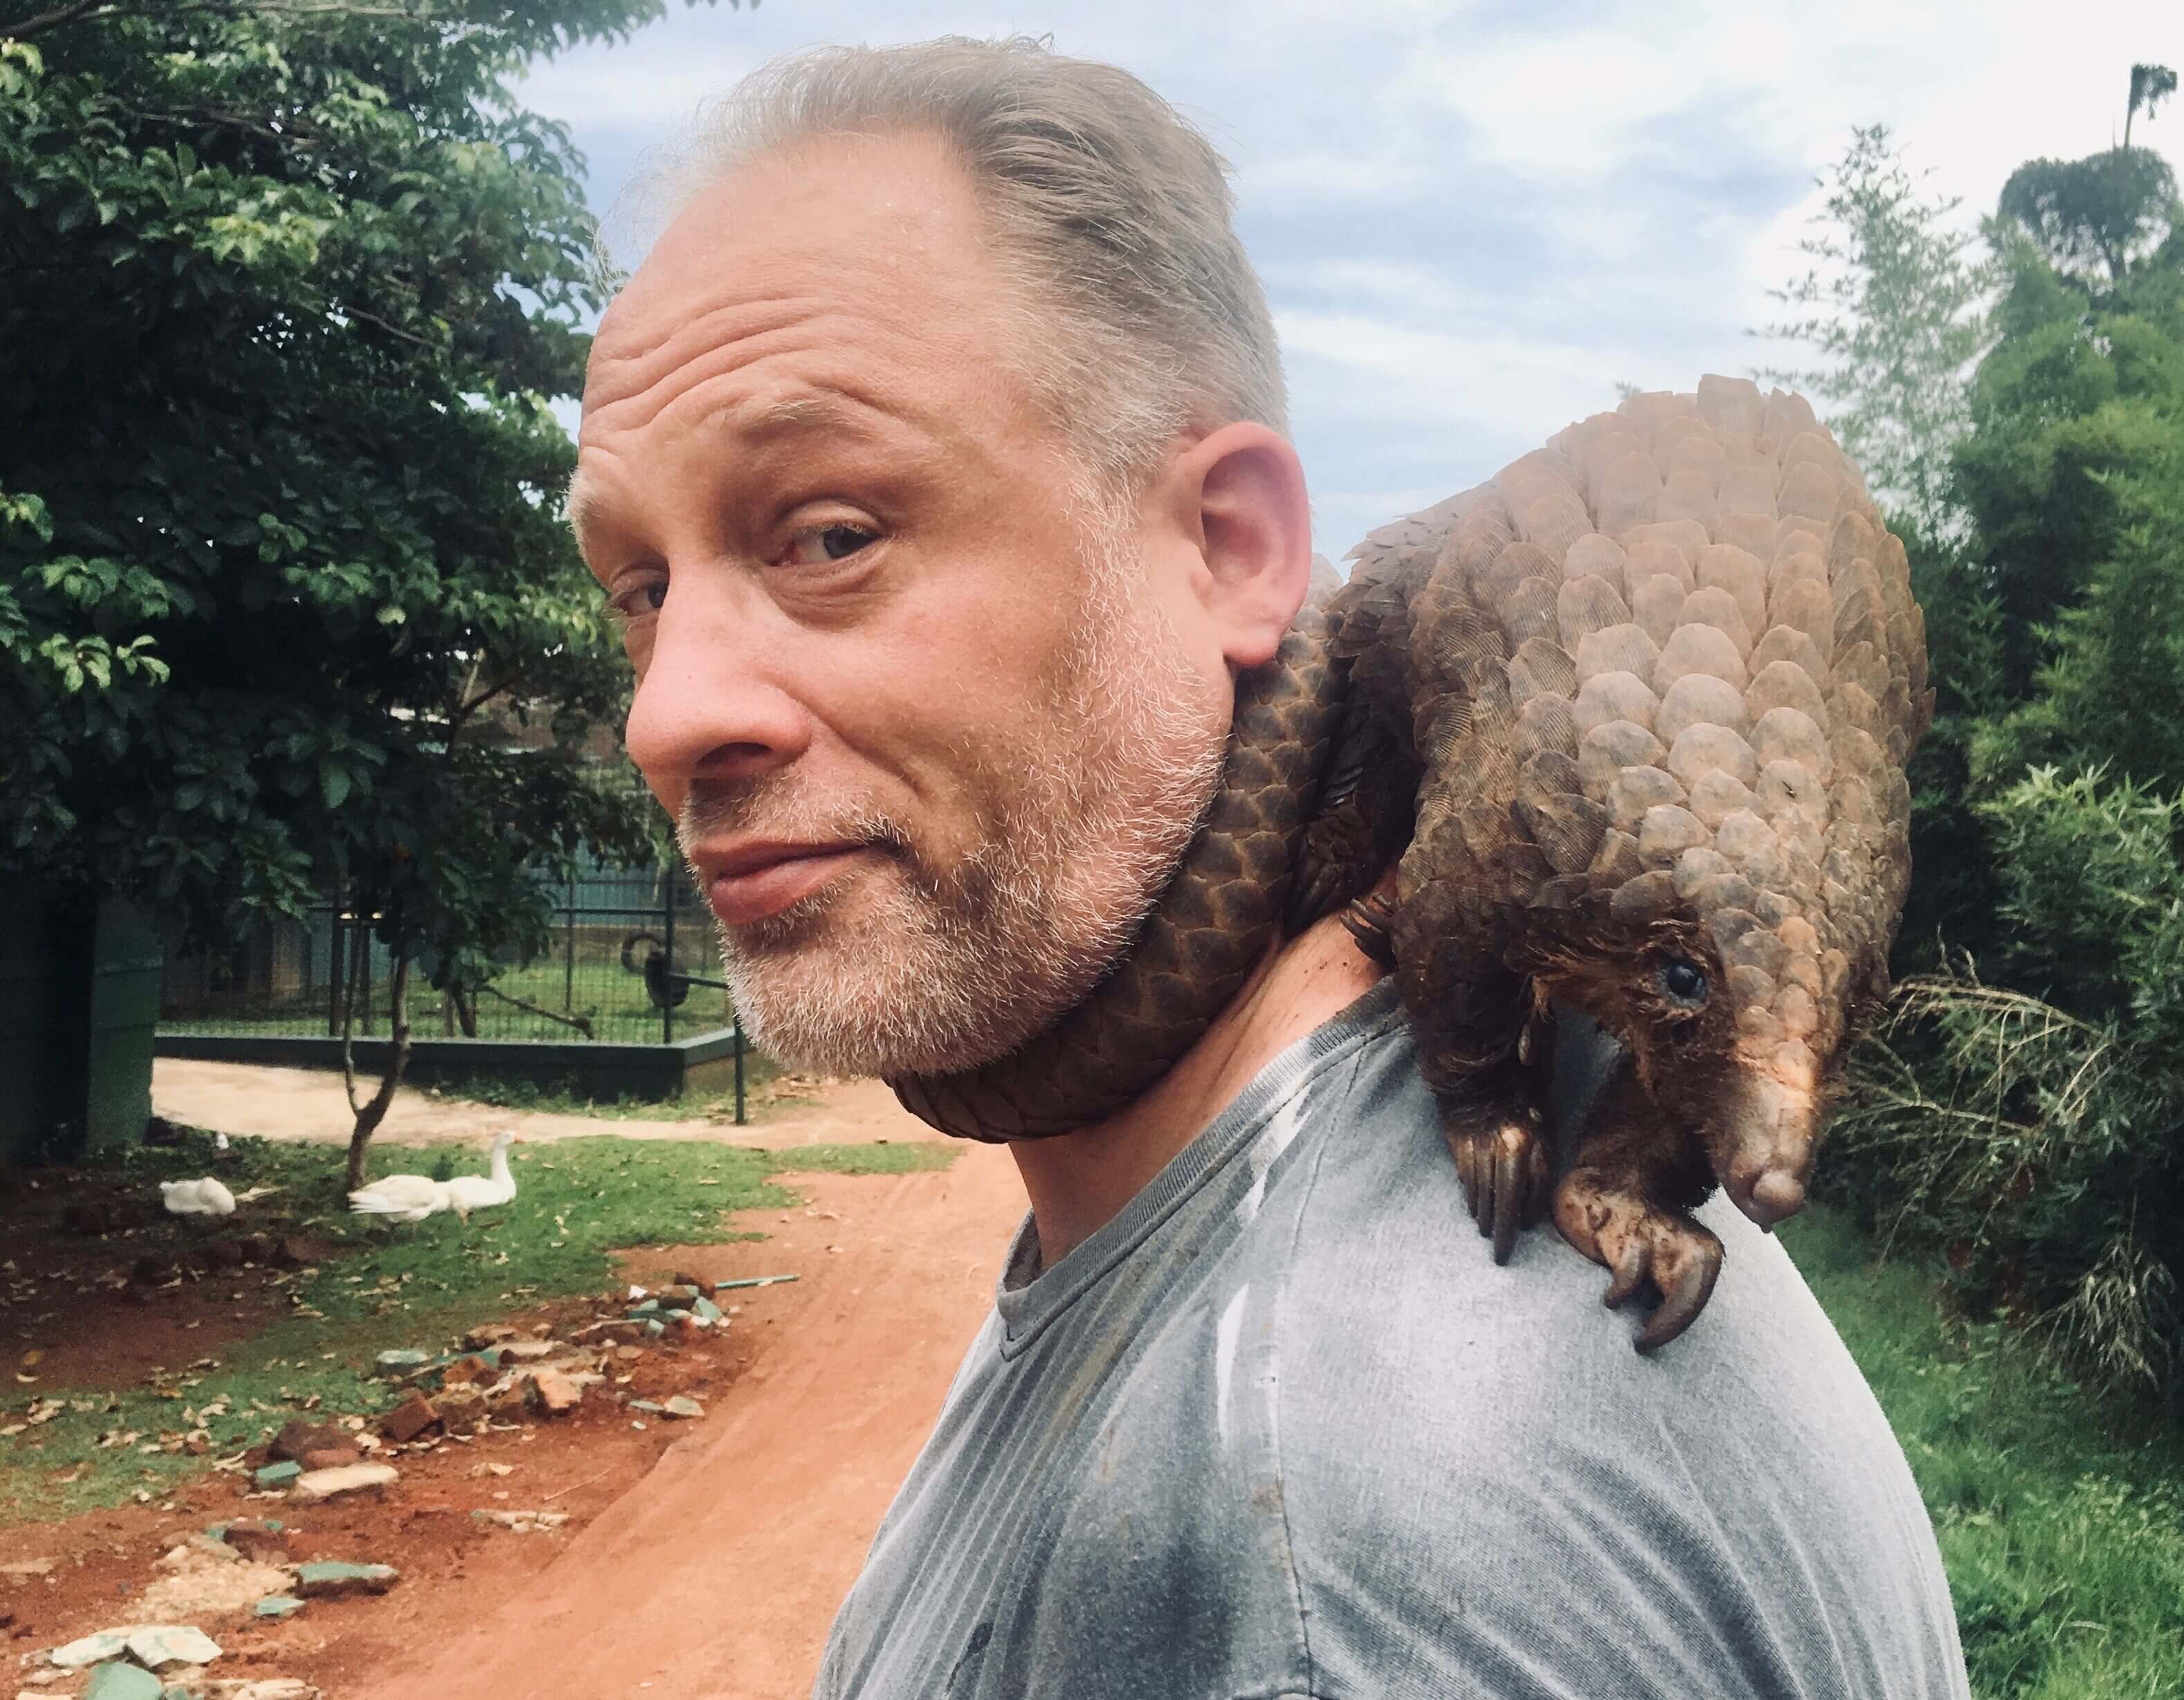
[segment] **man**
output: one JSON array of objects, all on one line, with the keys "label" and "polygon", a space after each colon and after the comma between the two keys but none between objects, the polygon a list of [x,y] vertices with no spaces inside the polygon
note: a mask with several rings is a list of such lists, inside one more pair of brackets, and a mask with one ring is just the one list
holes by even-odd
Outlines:
[{"label": "man", "polygon": [[[1220,772],[1237,677],[1268,662],[1306,592],[1310,523],[1265,304],[1232,229],[1222,166],[1204,142],[1134,78],[1017,42],[809,55],[754,79],[684,165],[675,218],[603,323],[593,357],[571,514],[638,671],[627,739],[719,915],[739,1008],[764,1045],[796,1065],[897,1076],[963,1071],[1008,1055],[1083,1000],[1122,954],[1188,843]],[[1390,988],[1334,923],[1280,943],[1189,1054],[1120,1114],[1014,1150],[1032,1206],[984,1328],[837,1622],[817,1691],[825,1697],[1945,1696],[1967,1692],[1935,1541],[1898,1448],[1842,1347],[1777,1246],[1719,1203],[1705,1212],[1730,1256],[1704,1321],[1659,1361],[1636,1357],[1590,1265],[1543,1235],[1500,1269],[1470,1224]]]}]

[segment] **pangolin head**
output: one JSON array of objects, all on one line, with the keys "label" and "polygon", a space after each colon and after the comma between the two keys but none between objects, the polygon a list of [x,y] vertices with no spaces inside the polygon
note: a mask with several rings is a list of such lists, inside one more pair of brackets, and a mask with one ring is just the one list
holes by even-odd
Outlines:
[{"label": "pangolin head", "polygon": [[1798,950],[1817,931],[1808,922],[1771,930],[1772,944],[1754,912],[1719,900],[1747,895],[1737,889],[1709,892],[1718,907],[1688,900],[1648,925],[1622,923],[1589,904],[1557,916],[1557,925],[1532,928],[1519,958],[1544,995],[1587,1013],[1624,1043],[1653,1101],[1703,1141],[1713,1171],[1741,1210],[1765,1229],[1802,1208],[1847,1043],[1864,1010],[1885,991],[1885,968],[1872,961],[1858,984],[1847,971],[1831,989],[1827,979],[1830,953]]}]

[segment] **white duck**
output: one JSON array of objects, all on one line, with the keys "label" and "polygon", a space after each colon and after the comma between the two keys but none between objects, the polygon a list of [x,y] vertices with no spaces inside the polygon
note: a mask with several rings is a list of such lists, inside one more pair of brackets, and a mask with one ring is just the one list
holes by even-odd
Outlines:
[{"label": "white duck", "polygon": [[205,1178],[159,1182],[166,1212],[178,1216],[224,1218],[233,1214],[237,1207],[236,1196],[217,1179]]},{"label": "white duck", "polygon": [[382,1178],[348,1194],[349,1204],[353,1212],[387,1217],[400,1222],[415,1223],[450,1207],[446,1183],[418,1174],[397,1174]]},{"label": "white duck", "polygon": [[469,1211],[507,1202],[515,1196],[515,1184],[508,1167],[507,1153],[515,1136],[506,1131],[497,1136],[492,1149],[492,1171],[488,1176],[463,1176],[443,1182],[417,1173],[387,1176],[349,1194],[350,1207],[357,1213],[386,1216],[400,1222],[415,1223],[444,1210],[451,1210],[466,1222]]},{"label": "white duck", "polygon": [[450,1207],[465,1222],[469,1212],[507,1204],[515,1197],[517,1187],[509,1165],[509,1152],[517,1136],[505,1129],[497,1135],[491,1148],[489,1173],[485,1176],[458,1176],[445,1183]]}]

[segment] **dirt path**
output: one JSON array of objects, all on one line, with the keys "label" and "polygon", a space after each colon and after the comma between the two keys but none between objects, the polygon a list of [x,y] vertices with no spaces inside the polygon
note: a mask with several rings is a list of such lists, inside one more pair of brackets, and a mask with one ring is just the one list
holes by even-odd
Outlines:
[{"label": "dirt path", "polygon": [[[800,1284],[763,1290],[738,1326],[753,1357],[709,1415],[498,1609],[468,1589],[410,1596],[405,1617],[382,1619],[393,1665],[382,1676],[365,1661],[356,1686],[330,1691],[339,1700],[502,1700],[510,1694],[585,1697],[585,1700],[801,1700],[809,1693],[829,1624],[892,1494],[921,1446],[967,1343],[986,1312],[1005,1238],[1024,1206],[1012,1162],[1000,1149],[971,1146],[949,1171],[889,1178],[799,1177],[810,1207],[786,1216],[753,1212],[768,1240],[712,1248],[709,1263],[729,1274],[800,1268]],[[632,1273],[674,1263],[672,1249],[642,1254]]]},{"label": "dirt path", "polygon": [[[499,1108],[403,1087],[374,1139],[380,1145],[413,1145],[458,1138],[485,1147],[504,1127],[538,1141],[609,1134],[633,1138],[702,1140],[775,1149],[810,1144],[936,1137],[931,1129],[905,1115],[882,1082],[862,1079],[827,1083],[820,1102],[755,1106],[751,1123],[606,1118]],[[180,1123],[240,1135],[345,1144],[353,1122],[337,1072],[160,1058],[154,1064],[153,1101],[156,1112]],[[371,1077],[359,1077],[361,1093],[376,1087]]]}]

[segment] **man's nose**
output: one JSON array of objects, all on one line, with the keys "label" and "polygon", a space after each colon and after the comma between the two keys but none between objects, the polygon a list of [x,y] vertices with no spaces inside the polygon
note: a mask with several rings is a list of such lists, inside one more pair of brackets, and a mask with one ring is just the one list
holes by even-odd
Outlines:
[{"label": "man's nose", "polygon": [[770,656],[762,621],[693,574],[676,584],[657,616],[652,649],[632,699],[626,730],[627,749],[653,791],[672,810],[691,780],[753,778],[793,763],[810,744],[811,719],[777,671],[778,644]]}]

